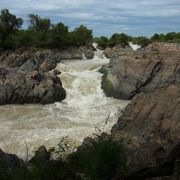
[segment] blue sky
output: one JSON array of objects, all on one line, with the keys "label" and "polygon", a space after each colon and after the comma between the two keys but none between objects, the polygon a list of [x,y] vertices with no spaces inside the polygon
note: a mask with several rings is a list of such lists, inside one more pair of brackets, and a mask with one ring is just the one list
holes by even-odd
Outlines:
[{"label": "blue sky", "polygon": [[122,32],[126,33],[130,35],[145,35],[150,36],[156,32],[160,33],[164,33],[173,31],[180,32],[180,0],[0,0],[0,9],[9,9],[11,13],[15,14],[19,17],[23,17],[26,26],[27,24],[27,14],[33,13],[39,15],[43,17],[48,17],[54,22],[62,22],[69,26],[71,30],[81,24],[83,24],[94,30],[93,31],[95,36],[105,35],[110,36],[115,32],[119,33]]}]

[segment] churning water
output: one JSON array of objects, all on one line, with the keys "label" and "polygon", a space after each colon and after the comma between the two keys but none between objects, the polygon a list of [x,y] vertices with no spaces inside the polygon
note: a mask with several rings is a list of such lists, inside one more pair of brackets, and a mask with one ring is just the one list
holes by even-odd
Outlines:
[{"label": "churning water", "polygon": [[[63,61],[58,65],[56,69],[61,71],[62,73],[60,77],[67,92],[67,96],[64,101],[48,105],[12,105],[0,106],[0,148],[6,152],[18,154],[20,157],[25,158],[26,147],[25,144],[26,142],[31,153],[41,145],[48,147],[56,146],[58,143],[60,138],[67,136],[76,144],[80,144],[84,138],[95,133],[95,125],[102,130],[109,131],[114,123],[117,121],[116,113],[127,105],[128,101],[113,99],[115,98],[107,98],[104,94],[101,88],[101,81],[102,75],[97,70],[104,64],[106,64],[110,61],[106,59],[97,59],[92,60],[81,60]],[[104,126],[103,122],[110,113],[109,122]]]}]

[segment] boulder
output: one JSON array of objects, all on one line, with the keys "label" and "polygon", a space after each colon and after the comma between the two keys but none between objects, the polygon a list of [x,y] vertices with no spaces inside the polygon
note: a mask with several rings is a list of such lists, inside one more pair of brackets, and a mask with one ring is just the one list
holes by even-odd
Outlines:
[{"label": "boulder", "polygon": [[148,47],[146,50],[142,50],[138,52],[115,58],[111,59],[110,64],[103,67],[101,71],[104,72],[103,80],[102,83],[102,87],[107,95],[122,99],[126,99],[128,100],[133,98],[137,94],[141,92],[150,92],[158,87],[163,87],[175,81],[180,83],[180,50],[175,55],[174,52],[168,52],[167,56],[161,55],[164,53],[159,50],[153,55],[153,49],[149,50]]},{"label": "boulder", "polygon": [[14,104],[35,103],[39,103],[43,104],[52,103],[56,102],[61,101],[66,97],[66,92],[62,86],[62,82],[58,76],[59,72],[51,73],[49,71],[55,68],[57,63],[59,59],[58,55],[51,50],[45,50],[33,52],[33,51],[28,50],[24,52],[18,51],[16,52],[2,53],[0,57],[0,104]]},{"label": "boulder", "polygon": [[10,154],[6,153],[2,150],[0,148],[0,172],[3,173],[3,170],[8,170],[17,169],[15,168],[23,167],[25,165],[24,161],[15,155],[14,154]]},{"label": "boulder", "polygon": [[131,49],[129,46],[123,47],[120,45],[116,45],[118,46],[111,47],[107,47],[104,51],[104,53],[106,57],[112,59],[110,58],[114,58],[130,54],[131,53],[133,53],[132,47]]}]

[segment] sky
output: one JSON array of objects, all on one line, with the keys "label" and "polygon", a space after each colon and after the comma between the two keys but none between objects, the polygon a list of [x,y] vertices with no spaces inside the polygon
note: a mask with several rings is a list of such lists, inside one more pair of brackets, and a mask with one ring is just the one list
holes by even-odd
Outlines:
[{"label": "sky", "polygon": [[24,19],[24,27],[27,27],[28,21],[27,15],[31,13],[36,14],[42,17],[46,18],[50,18],[53,23],[62,22],[66,24],[72,30],[76,27],[82,24],[86,25],[88,28],[92,29],[95,36],[106,36],[110,37],[114,33],[124,33],[135,36],[140,35],[150,36],[155,33],[163,33],[175,31],[176,32],[180,32],[180,0],[0,0],[0,9],[9,9],[11,13],[15,15]]}]

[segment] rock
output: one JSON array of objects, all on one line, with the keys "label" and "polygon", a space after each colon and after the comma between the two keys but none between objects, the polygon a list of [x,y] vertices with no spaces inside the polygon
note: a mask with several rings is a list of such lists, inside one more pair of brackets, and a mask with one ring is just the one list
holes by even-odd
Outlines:
[{"label": "rock", "polygon": [[62,86],[62,83],[58,76],[57,77],[58,72],[54,73],[50,73],[49,71],[55,68],[56,64],[59,60],[59,58],[57,54],[50,50],[43,50],[34,52],[30,51],[5,53],[0,56],[0,104],[13,104],[36,103],[41,103],[43,104],[56,102],[61,101],[66,97],[66,93]]},{"label": "rock", "polygon": [[34,79],[38,78],[39,72],[35,70],[33,72],[32,70],[31,77],[33,79]]},{"label": "rock", "polygon": [[117,46],[111,48],[109,47],[104,50],[104,53],[106,57],[112,59],[110,58],[114,58],[130,54],[131,53],[133,53],[133,51],[129,46],[123,47],[121,45],[117,45]]},{"label": "rock", "polygon": [[94,51],[92,47],[86,48],[88,47],[81,47],[80,49],[81,53],[81,56],[83,52],[85,56],[87,59],[93,59],[94,57]]},{"label": "rock", "polygon": [[173,83],[165,87],[156,89],[152,92],[146,93],[142,93],[136,96],[132,101],[126,108],[121,117],[120,116],[117,123],[112,130],[112,134],[115,140],[120,141],[124,141],[128,148],[128,163],[131,168],[131,172],[147,167],[157,166],[162,163],[172,147],[179,143],[180,137],[180,124],[179,120],[180,114],[180,83]]},{"label": "rock", "polygon": [[53,73],[49,71],[54,70],[58,62],[61,62],[62,59],[82,59],[82,53],[84,53],[86,57],[91,59],[94,57],[94,53],[93,48],[82,47],[78,48],[73,47],[66,50],[48,50],[26,49],[19,49],[15,51],[11,51],[1,52],[0,55],[0,104],[13,104],[36,103],[41,103],[43,104],[56,102],[61,101],[66,97],[66,93],[62,86],[62,83],[58,76],[61,73],[56,70],[55,69]]},{"label": "rock", "polygon": [[82,56],[83,53],[85,55],[87,59],[93,59],[94,55],[94,51],[92,47],[89,48],[85,47],[76,48],[72,47],[74,48],[70,48],[63,50],[61,50],[57,51],[58,55],[61,60],[73,60],[80,59],[84,58]]},{"label": "rock", "polygon": [[50,160],[50,155],[47,150],[45,146],[40,146],[39,148],[35,153],[35,154],[29,162],[29,163],[33,164],[42,163],[43,161],[47,161]]},{"label": "rock", "polygon": [[60,71],[56,70],[52,71],[54,72],[54,75],[60,75],[62,73]]},{"label": "rock", "polygon": [[125,176],[125,180],[129,180],[140,179],[145,180],[143,179],[162,177],[166,176],[166,179],[179,179],[180,171],[179,167],[180,149],[180,143],[178,143],[178,144],[174,146],[165,159],[163,163],[157,166],[146,167],[130,174],[126,177]]},{"label": "rock", "polygon": [[139,50],[131,54],[112,59],[109,65],[104,67],[101,71],[104,73],[104,81],[110,80],[110,88],[112,95],[119,98],[132,99],[131,103],[126,108],[112,129],[111,135],[115,141],[123,142],[127,148],[127,159],[129,170],[129,174],[126,179],[144,179],[152,177],[167,176],[173,175],[175,167],[176,161],[178,161],[180,152],[179,148],[180,140],[180,78],[180,50],[173,45],[167,46],[170,50],[167,50],[166,45],[154,43],[142,50]]},{"label": "rock", "polygon": [[4,170],[8,170],[15,169],[21,167],[23,167],[25,164],[23,160],[19,158],[15,155],[6,153],[0,149],[0,172],[3,173],[2,171]]},{"label": "rock", "polygon": [[158,87],[163,87],[175,81],[180,83],[180,50],[175,55],[174,52],[169,52],[164,56],[163,52],[159,50],[153,55],[153,49],[149,50],[149,46],[146,50],[141,51],[123,56],[111,59],[109,66],[104,66],[101,71],[105,72],[103,78],[102,87],[107,95],[123,99],[131,99],[137,94],[141,92],[150,92]]}]

